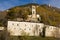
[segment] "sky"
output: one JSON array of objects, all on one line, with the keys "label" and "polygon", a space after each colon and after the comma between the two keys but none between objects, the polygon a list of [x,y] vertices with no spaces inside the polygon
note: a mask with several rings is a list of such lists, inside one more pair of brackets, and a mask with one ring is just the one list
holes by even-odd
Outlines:
[{"label": "sky", "polygon": [[18,6],[26,4],[31,3],[44,4],[50,4],[52,6],[60,8],[60,0],[0,0],[0,11],[3,11],[12,7],[17,6]]}]

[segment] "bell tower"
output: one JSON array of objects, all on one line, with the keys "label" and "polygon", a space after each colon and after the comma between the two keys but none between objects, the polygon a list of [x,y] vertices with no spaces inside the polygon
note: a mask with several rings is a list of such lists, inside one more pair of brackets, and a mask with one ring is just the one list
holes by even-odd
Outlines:
[{"label": "bell tower", "polygon": [[[37,20],[36,8],[36,6],[34,5],[30,6],[32,7],[32,12],[31,21],[36,22]],[[36,0],[32,0],[32,3],[36,3]]]},{"label": "bell tower", "polygon": [[32,7],[32,14],[36,14],[36,8],[33,4]]},{"label": "bell tower", "polygon": [[36,10],[36,6],[34,5],[32,5],[32,19],[31,20],[35,22],[37,21],[37,17]]}]

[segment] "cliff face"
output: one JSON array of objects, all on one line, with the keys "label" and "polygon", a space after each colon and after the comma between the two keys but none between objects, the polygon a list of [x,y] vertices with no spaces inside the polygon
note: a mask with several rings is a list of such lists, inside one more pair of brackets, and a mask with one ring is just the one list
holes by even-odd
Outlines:
[{"label": "cliff face", "polygon": [[[60,9],[59,9],[55,7],[50,6],[43,4],[45,5],[33,4],[35,3],[31,4],[33,3],[29,4],[18,6],[8,9],[8,11],[4,10],[9,14],[6,14],[5,18],[7,19],[11,19],[12,20],[16,18],[21,18],[26,19],[28,17],[26,16],[32,14],[31,7],[33,5],[37,6],[36,7],[37,15],[38,13],[41,17],[41,22],[44,22],[42,23],[50,25],[59,26],[60,24]],[[4,15],[3,14],[3,16],[4,16]]]}]

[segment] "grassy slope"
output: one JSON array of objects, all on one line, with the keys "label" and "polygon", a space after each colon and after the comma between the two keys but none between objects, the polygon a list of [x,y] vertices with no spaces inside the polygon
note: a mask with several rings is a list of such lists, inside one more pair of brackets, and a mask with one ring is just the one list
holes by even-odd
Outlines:
[{"label": "grassy slope", "polygon": [[60,24],[60,13],[57,11],[55,11],[57,10],[51,7],[45,6],[39,6],[41,7],[37,8],[37,12],[42,16],[42,19],[43,23],[56,26]]},{"label": "grassy slope", "polygon": [[52,38],[46,37],[42,38],[44,37],[10,37],[10,40],[59,40],[56,38]]}]

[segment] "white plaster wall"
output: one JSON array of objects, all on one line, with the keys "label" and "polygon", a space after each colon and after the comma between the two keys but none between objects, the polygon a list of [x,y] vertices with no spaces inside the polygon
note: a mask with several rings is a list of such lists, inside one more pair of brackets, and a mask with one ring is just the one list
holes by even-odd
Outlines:
[{"label": "white plaster wall", "polygon": [[12,35],[20,35],[19,30],[20,32],[19,27],[17,27],[17,24],[19,24],[19,22],[9,21],[8,20],[8,25],[7,29],[10,33]]},{"label": "white plaster wall", "polygon": [[[9,33],[10,31],[10,35],[15,36],[22,36],[26,35],[31,36],[39,36],[39,34],[43,31],[43,27],[45,27],[45,25],[42,23],[37,23],[25,22],[20,22],[12,21],[8,21],[8,24],[7,29]],[[57,27],[46,25],[46,27],[45,36],[48,37],[60,37],[60,28],[58,27]]]},{"label": "white plaster wall", "polygon": [[50,37],[56,37],[57,34],[56,33],[58,29],[56,27],[52,26],[48,26],[46,27],[45,36]]},{"label": "white plaster wall", "polygon": [[[44,24],[41,23],[31,23],[31,22],[16,22],[16,21],[8,21],[8,27],[7,27],[8,32],[10,32],[10,35],[13,35],[14,36],[15,35],[15,36],[22,36],[24,32],[25,34],[28,34],[29,36],[39,36],[39,32],[41,32],[43,27],[44,27]],[[37,29],[36,29],[37,26]],[[40,31],[39,31],[40,30]]]}]

